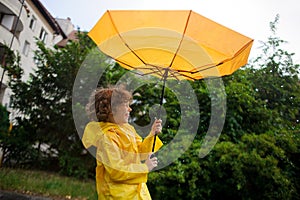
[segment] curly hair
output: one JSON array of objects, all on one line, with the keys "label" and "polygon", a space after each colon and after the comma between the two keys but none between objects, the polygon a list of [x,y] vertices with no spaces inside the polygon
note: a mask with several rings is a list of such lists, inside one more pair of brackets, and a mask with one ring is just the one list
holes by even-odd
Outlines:
[{"label": "curly hair", "polygon": [[86,111],[90,119],[94,121],[103,122],[110,122],[109,117],[112,113],[112,108],[123,103],[132,101],[132,94],[123,87],[112,87],[108,88],[98,88],[94,91],[90,97],[89,102],[86,107]]}]

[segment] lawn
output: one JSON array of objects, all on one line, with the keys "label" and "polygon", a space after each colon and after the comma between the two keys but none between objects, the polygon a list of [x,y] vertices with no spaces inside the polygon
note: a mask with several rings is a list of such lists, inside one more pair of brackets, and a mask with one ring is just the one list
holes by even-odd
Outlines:
[{"label": "lawn", "polygon": [[96,190],[95,185],[95,181],[91,180],[81,180],[74,178],[61,176],[53,173],[38,171],[23,170],[19,169],[4,168],[0,168],[0,190],[13,191],[33,195],[37,195],[41,196],[50,197],[54,199],[94,200],[98,199],[97,198]]}]

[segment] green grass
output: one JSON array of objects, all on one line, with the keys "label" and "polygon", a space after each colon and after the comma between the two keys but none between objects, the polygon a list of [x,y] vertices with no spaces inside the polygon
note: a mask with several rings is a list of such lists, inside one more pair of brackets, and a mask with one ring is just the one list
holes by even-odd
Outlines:
[{"label": "green grass", "polygon": [[95,181],[89,180],[80,180],[75,178],[69,177],[65,177],[55,174],[46,172],[25,170],[17,169],[4,168],[0,168],[0,189],[3,190],[14,191],[29,194],[50,197],[54,199],[65,199],[88,200],[96,200],[97,198],[96,190],[95,185]]}]

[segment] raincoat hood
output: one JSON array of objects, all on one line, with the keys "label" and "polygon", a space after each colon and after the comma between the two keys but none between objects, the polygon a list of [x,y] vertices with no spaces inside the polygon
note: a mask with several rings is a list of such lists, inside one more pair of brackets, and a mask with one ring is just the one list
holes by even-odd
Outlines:
[{"label": "raincoat hood", "polygon": [[96,144],[98,140],[101,136],[103,134],[109,130],[115,128],[113,127],[117,128],[117,125],[112,123],[106,122],[89,122],[86,127],[82,138],[82,142],[85,148],[89,148],[92,146],[97,146],[97,144]]}]

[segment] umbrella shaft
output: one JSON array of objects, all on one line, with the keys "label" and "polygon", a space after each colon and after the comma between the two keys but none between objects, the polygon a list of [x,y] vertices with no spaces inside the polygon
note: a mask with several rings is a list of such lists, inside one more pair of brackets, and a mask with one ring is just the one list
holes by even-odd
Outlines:
[{"label": "umbrella shaft", "polygon": [[[168,76],[168,70],[170,69],[165,69],[165,72],[163,76],[163,83],[161,95],[160,100],[160,105],[158,113],[158,119],[162,118],[161,117],[161,112],[163,101],[165,88],[166,80]],[[157,133],[155,133],[153,144],[152,151],[153,153],[155,149],[156,138],[157,136]]]},{"label": "umbrella shaft", "polygon": [[161,117],[161,112],[164,96],[165,88],[166,80],[168,76],[168,73],[169,69],[167,69],[169,68],[165,69],[165,72],[163,76],[163,83],[162,90],[160,98],[160,106],[158,111],[158,115],[157,118],[160,119]]}]

